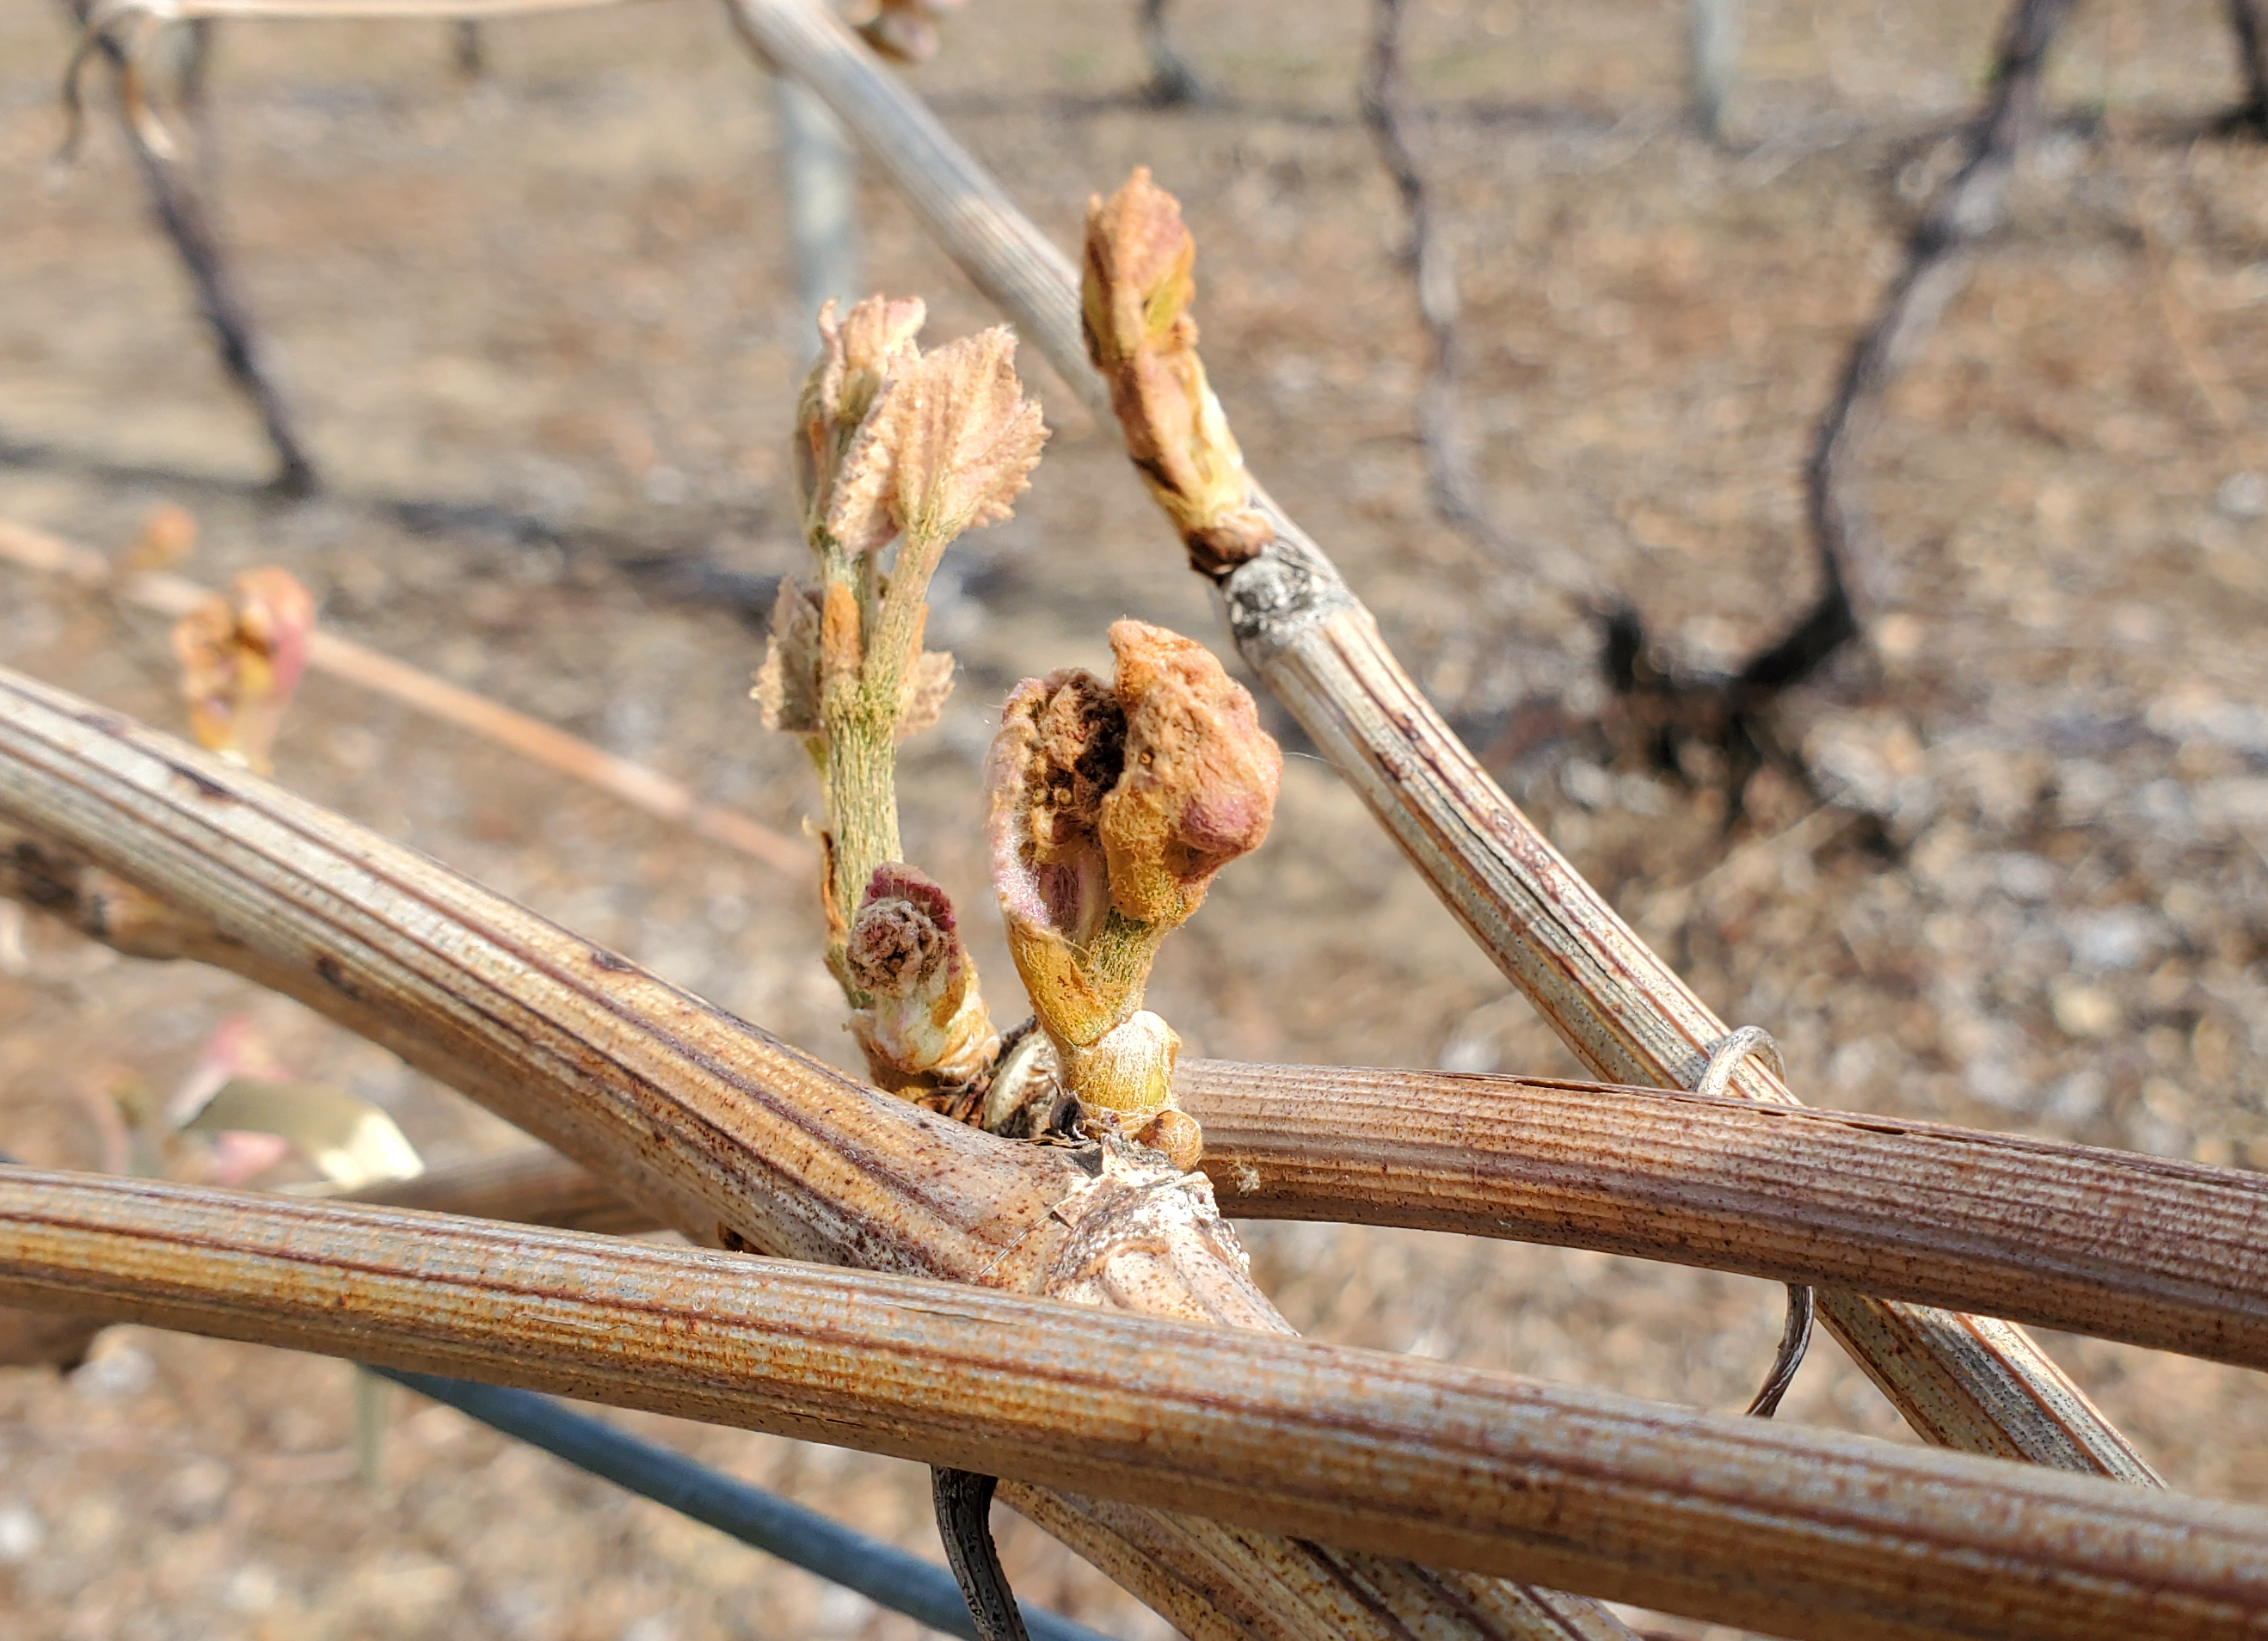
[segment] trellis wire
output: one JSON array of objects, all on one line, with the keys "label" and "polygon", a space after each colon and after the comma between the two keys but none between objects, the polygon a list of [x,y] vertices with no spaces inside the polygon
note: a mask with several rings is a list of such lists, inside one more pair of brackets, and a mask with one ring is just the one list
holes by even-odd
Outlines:
[{"label": "trellis wire", "polygon": [[[946,1634],[976,1641],[980,1637],[951,1572],[779,1497],[714,1471],[674,1451],[637,1439],[534,1393],[385,1367],[366,1369],[575,1466]],[[1110,1638],[1049,1610],[1019,1601],[1033,1641],[1106,1641]]]}]

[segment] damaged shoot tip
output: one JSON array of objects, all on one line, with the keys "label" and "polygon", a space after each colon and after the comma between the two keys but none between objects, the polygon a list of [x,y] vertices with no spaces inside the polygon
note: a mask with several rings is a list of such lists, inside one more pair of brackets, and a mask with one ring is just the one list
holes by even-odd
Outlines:
[{"label": "damaged shoot tip", "polygon": [[1195,244],[1173,196],[1155,186],[1145,167],[1108,200],[1091,198],[1087,214],[1082,296],[1082,327],[1091,361],[1108,383],[1114,411],[1120,421],[1130,459],[1182,536],[1197,570],[1218,577],[1258,554],[1275,536],[1266,515],[1254,505],[1243,460],[1197,350],[1197,327],[1189,311],[1194,297]]}]

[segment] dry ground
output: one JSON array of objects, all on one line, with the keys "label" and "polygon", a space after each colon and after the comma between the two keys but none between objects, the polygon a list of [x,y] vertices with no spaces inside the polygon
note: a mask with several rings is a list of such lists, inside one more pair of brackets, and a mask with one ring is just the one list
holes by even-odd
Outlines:
[{"label": "dry ground", "polygon": [[[2014,220],[1898,392],[1866,467],[1896,576],[1871,646],[1790,703],[1786,722],[1842,807],[1767,781],[1729,841],[1711,798],[1663,785],[1589,731],[1527,748],[1501,772],[1532,814],[1727,1018],[1776,1032],[1808,1099],[2268,1168],[2268,150],[2194,135],[2235,90],[2217,4],[2116,1],[2083,14],[2053,76],[2062,124],[2019,182]],[[780,248],[770,94],[715,9],[684,3],[494,27],[488,83],[454,83],[439,25],[230,27],[215,78],[226,220],[334,492],[296,504],[263,497],[267,457],[225,388],[108,129],[67,194],[41,196],[63,35],[41,7],[0,11],[0,514],[114,547],[160,498],[202,519],[201,578],[280,560],[311,584],[332,626],[646,762],[784,831],[812,809],[808,773],[743,698],[761,644],[732,605],[798,563],[780,453],[806,338]],[[1470,405],[1491,495],[1511,529],[1586,555],[1694,662],[1730,660],[1777,629],[1812,582],[1797,515],[1807,431],[1976,91],[1992,21],[1972,5],[1755,0],[1740,149],[1719,153],[1680,133],[1674,4],[1479,0],[1422,6],[1410,50],[1469,315]],[[357,1475],[342,1365],[122,1329],[74,1377],[0,1372],[0,1637],[491,1637],[528,1641],[906,1635],[910,1626],[405,1396],[375,1486]],[[1425,683],[1483,732],[1536,699],[1596,717],[1595,635],[1518,563],[1493,562],[1431,519],[1410,424],[1423,355],[1389,189],[1351,111],[1366,11],[1353,0],[1189,10],[1182,37],[1226,100],[1182,114],[1140,108],[1130,6],[984,0],[915,80],[1040,221],[1069,240],[1085,198],[1144,162],[1182,197],[1199,239],[1206,356],[1256,469],[1337,557]],[[811,889],[363,695],[316,681],[282,747],[284,779],[844,1064]],[[1167,950],[1152,999],[1198,1052],[1236,1057],[1566,1072],[1571,1064],[1318,762],[1293,758],[1277,836]],[[1316,1334],[1725,1408],[1745,1399],[1776,1336],[1778,1293],[1764,1284],[1582,1254],[1329,1227],[1253,1228],[1256,1264],[1295,1323]],[[968,904],[982,904],[973,791],[990,709],[1020,674],[1104,658],[1103,627],[1123,613],[1214,636],[1214,614],[1104,434],[1035,364],[1057,434],[1020,516],[955,549],[932,626],[967,668],[948,720],[910,756],[909,847]],[[508,1144],[503,1127],[288,1005],[222,977],[116,962],[35,928],[0,975],[0,1147],[40,1161],[85,1157],[85,1100],[124,1080],[167,1087],[223,1016],[247,1012],[291,1065],[385,1103],[435,1161]],[[2082,1341],[2052,1346],[2179,1486],[2268,1501],[2268,1388],[2250,1375]],[[173,723],[158,629],[0,568],[0,661]],[[921,1478],[907,1466],[762,1439],[632,1420],[715,1463],[934,1555]],[[871,182],[867,261],[876,285],[929,298],[937,336],[990,320],[977,297]],[[1159,1626],[1020,1523],[1006,1541],[1021,1586],[1122,1636]],[[1822,1343],[1783,1416],[1894,1435],[1880,1399]],[[1850,805],[1888,815],[1896,858],[1859,849]]]}]

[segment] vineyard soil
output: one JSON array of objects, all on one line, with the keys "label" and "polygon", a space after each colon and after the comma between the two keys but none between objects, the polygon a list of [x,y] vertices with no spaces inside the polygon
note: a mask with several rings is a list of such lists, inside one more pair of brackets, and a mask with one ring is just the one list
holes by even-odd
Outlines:
[{"label": "vineyard soil", "polygon": [[[1390,639],[1540,824],[1727,1019],[1772,1031],[1807,1100],[2268,1168],[2268,147],[2205,132],[2237,87],[2219,4],[2106,0],[2075,22],[2051,80],[2057,120],[2017,180],[2010,222],[1893,394],[1862,465],[1889,570],[1869,641],[1784,705],[1825,802],[1768,773],[1728,833],[1720,791],[1660,779],[1616,732],[1591,623],[1521,556],[1484,551],[1431,515],[1413,411],[1425,363],[1395,196],[1353,108],[1366,7],[1188,7],[1178,37],[1219,99],[1186,112],[1143,107],[1133,6],[983,0],[911,79],[1034,217],[1070,246],[1087,196],[1150,165],[1196,230],[1205,359],[1252,465],[1378,610]],[[306,502],[272,497],[256,424],[225,385],[106,106],[67,191],[42,196],[67,40],[48,7],[0,12],[0,516],[118,551],[161,501],[196,515],[200,580],[276,561],[308,582],[330,627],[640,761],[792,837],[815,807],[808,765],[746,699],[772,582],[800,567],[783,437],[811,339],[789,293],[770,90],[715,8],[683,4],[492,25],[485,80],[460,82],[442,24],[222,26],[210,82],[214,167],[228,236],[331,489]],[[1408,51],[1424,155],[1464,295],[1464,401],[1487,494],[1509,535],[1565,548],[1631,596],[1686,666],[1730,665],[1780,629],[1815,583],[1800,510],[1808,432],[1975,97],[1993,20],[1974,6],[1755,0],[1731,148],[1683,130],[1675,5],[1451,0],[1418,8]],[[909,1636],[911,1625],[405,1395],[365,1476],[342,1365],[121,1328],[73,1375],[0,1369],[0,1641],[239,1637],[614,1641]],[[847,1067],[814,887],[357,690],[317,677],[283,734],[279,777]],[[1292,734],[1277,833],[1166,949],[1150,998],[1196,1052],[1227,1057],[1570,1074],[1573,1063],[1407,870],[1358,803]],[[1772,1353],[1782,1296],[1766,1284],[1578,1253],[1331,1226],[1249,1227],[1263,1281],[1304,1331],[1725,1409],[1744,1402]],[[907,847],[968,909],[984,906],[976,784],[991,717],[1020,676],[1107,659],[1105,627],[1127,614],[1217,640],[1207,597],[1104,430],[1028,355],[1055,434],[1017,518],[953,549],[929,630],[964,669],[943,724],[908,749]],[[290,1004],[217,974],[119,960],[0,909],[0,1149],[35,1162],[99,1166],[104,1102],[175,1085],[222,1019],[241,1014],[291,1072],[381,1102],[434,1163],[512,1144],[504,1126]],[[2268,1381],[2126,1348],[2058,1338],[2050,1346],[2178,1487],[2268,1503]],[[161,625],[0,563],[0,662],[177,727]],[[637,1418],[708,1461],[936,1556],[925,1475],[896,1462]],[[938,339],[994,318],[873,175],[862,196],[872,284],[926,298]],[[1162,1627],[1037,1532],[1003,1520],[1019,1589],[1128,1637]],[[1781,1416],[1898,1438],[1880,1396],[1822,1340]],[[989,931],[978,960],[1003,999],[1013,971]]]}]

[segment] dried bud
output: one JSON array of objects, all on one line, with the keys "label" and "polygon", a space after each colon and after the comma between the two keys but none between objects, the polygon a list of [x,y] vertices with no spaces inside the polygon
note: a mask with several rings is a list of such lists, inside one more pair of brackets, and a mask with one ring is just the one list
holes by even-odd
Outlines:
[{"label": "dried bud", "polygon": [[961,6],[963,0],[879,0],[866,18],[855,25],[861,35],[880,55],[909,63],[924,63],[934,55],[941,41],[937,24]]},{"label": "dried bud", "polygon": [[895,734],[900,742],[938,723],[952,688],[955,667],[954,657],[948,652],[923,651],[905,677]]},{"label": "dried bud", "polygon": [[821,734],[820,664],[820,602],[817,593],[784,578],[776,598],[764,663],[755,674],[751,696],[758,702],[766,728],[808,735]]},{"label": "dried bud", "polygon": [[1170,1107],[1156,1112],[1130,1136],[1136,1143],[1163,1152],[1174,1166],[1185,1172],[1195,1169],[1203,1157],[1204,1141],[1201,1127],[1195,1120],[1181,1111]]},{"label": "dried bud", "polygon": [[1014,336],[1005,327],[995,327],[924,355],[902,354],[843,460],[828,519],[829,532],[850,552],[876,550],[899,531],[925,545],[942,546],[967,530],[1005,519],[1014,497],[1024,490],[1046,436],[1037,403],[1024,399],[1013,368]]},{"label": "dried bud", "polygon": [[976,968],[959,935],[955,915],[945,891],[918,871],[896,862],[875,870],[848,931],[843,963],[850,983],[872,997],[871,1006],[853,1012],[850,1025],[879,1085],[895,1091],[957,1085],[970,1081],[990,1061],[999,1045],[979,992]]},{"label": "dried bud", "polygon": [[173,629],[173,640],[195,736],[201,745],[261,774],[269,773],[273,743],[284,714],[304,672],[314,622],[314,604],[304,586],[286,570],[270,566],[239,576],[229,598],[216,596],[182,616]]},{"label": "dried bud", "polygon": [[176,503],[163,503],[152,508],[144,518],[136,536],[128,549],[121,567],[129,573],[172,569],[186,559],[194,549],[199,529],[194,515]]},{"label": "dried bud", "polygon": [[1108,861],[1112,903],[1124,916],[1174,925],[1194,912],[1219,867],[1257,847],[1268,832],[1282,769],[1280,748],[1260,725],[1254,701],[1204,646],[1161,629],[1130,620],[1115,622],[1108,636],[1117,661],[1116,696],[1126,715],[1124,771],[1101,805],[1100,835]]},{"label": "dried bud", "polygon": [[1211,574],[1255,556],[1274,536],[1266,517],[1252,507],[1242,458],[1196,351],[1197,327],[1187,311],[1194,294],[1194,241],[1182,224],[1177,202],[1152,184],[1147,168],[1139,168],[1108,203],[1091,197],[1087,220],[1081,318],[1090,358],[1108,383],[1131,461],[1182,534],[1197,567]]}]

